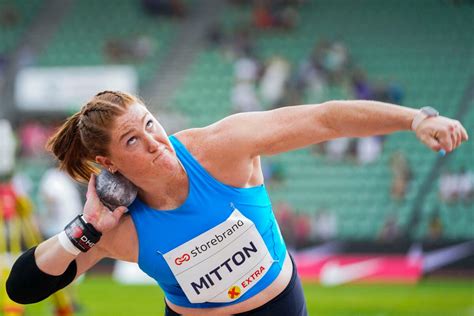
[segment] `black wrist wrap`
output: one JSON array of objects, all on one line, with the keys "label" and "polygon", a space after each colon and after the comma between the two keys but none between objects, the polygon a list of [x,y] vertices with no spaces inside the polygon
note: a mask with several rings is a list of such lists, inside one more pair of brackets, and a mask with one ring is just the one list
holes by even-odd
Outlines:
[{"label": "black wrist wrap", "polygon": [[76,248],[83,252],[87,252],[91,248],[100,240],[102,234],[95,229],[91,224],[85,221],[82,215],[79,215],[71,221],[64,229],[66,234],[70,240]]}]

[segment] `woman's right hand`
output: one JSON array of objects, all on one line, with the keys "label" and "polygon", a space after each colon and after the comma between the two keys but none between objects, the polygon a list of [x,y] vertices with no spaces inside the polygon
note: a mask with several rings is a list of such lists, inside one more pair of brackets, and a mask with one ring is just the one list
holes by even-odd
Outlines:
[{"label": "woman's right hand", "polygon": [[116,227],[119,221],[122,216],[128,209],[124,206],[118,207],[112,212],[101,202],[97,194],[95,186],[96,178],[95,174],[92,174],[88,184],[88,188],[86,196],[87,199],[84,208],[83,212],[84,218],[88,223],[92,224],[97,231],[104,233]]}]

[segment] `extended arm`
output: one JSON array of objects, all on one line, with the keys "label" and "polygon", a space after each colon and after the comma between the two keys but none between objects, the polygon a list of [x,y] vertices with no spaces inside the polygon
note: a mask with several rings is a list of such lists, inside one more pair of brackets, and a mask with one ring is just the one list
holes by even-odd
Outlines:
[{"label": "extended arm", "polygon": [[[222,146],[229,146],[234,154],[253,157],[259,155],[271,155],[300,148],[317,143],[341,137],[358,137],[387,134],[397,131],[410,130],[413,119],[419,111],[415,109],[376,101],[330,101],[320,104],[285,107],[270,111],[241,113],[229,117],[210,126],[213,135],[218,135],[221,139]],[[421,122],[415,131],[418,138],[426,145],[436,151],[443,149],[450,152],[468,138],[466,131],[458,121],[441,116],[427,119]]]}]

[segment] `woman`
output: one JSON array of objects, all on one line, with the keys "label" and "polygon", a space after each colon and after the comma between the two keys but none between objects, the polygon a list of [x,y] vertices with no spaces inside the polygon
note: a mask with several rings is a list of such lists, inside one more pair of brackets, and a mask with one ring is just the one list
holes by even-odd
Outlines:
[{"label": "woman", "polygon": [[[89,182],[86,202],[81,216],[76,218],[59,234],[24,253],[15,263],[7,283],[7,290],[12,299],[21,303],[36,302],[65,286],[105,257],[139,263],[140,268],[156,280],[166,293],[166,315],[307,315],[301,284],[272,212],[270,202],[263,185],[260,156],[277,154],[335,138],[379,135],[412,128],[423,143],[434,150],[452,151],[469,137],[459,121],[439,116],[431,109],[417,110],[384,103],[367,101],[332,101],[317,105],[294,106],[263,112],[255,112],[232,115],[207,127],[184,130],[169,137],[139,99],[126,93],[106,91],[98,94],[77,113],[69,119],[49,142],[49,146],[63,168],[75,179]],[[138,186],[138,197],[129,208],[128,215],[123,216],[127,209],[123,205],[110,212],[100,201],[95,191],[95,162],[112,172],[119,172]]]}]

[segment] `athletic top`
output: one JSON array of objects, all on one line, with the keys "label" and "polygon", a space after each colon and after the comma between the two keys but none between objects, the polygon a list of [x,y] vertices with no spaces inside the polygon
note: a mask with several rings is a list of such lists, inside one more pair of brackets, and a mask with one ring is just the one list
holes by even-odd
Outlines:
[{"label": "athletic top", "polygon": [[286,253],[286,247],[272,210],[272,206],[264,185],[248,188],[237,188],[221,183],[210,175],[187,150],[177,138],[170,136],[169,138],[187,174],[189,182],[189,191],[185,202],[174,210],[158,210],[147,206],[138,197],[129,208],[138,235],[139,247],[138,265],[144,272],[157,281],[165,293],[168,300],[179,306],[201,308],[217,307],[230,305],[246,300],[263,290],[275,280],[281,270]]}]

